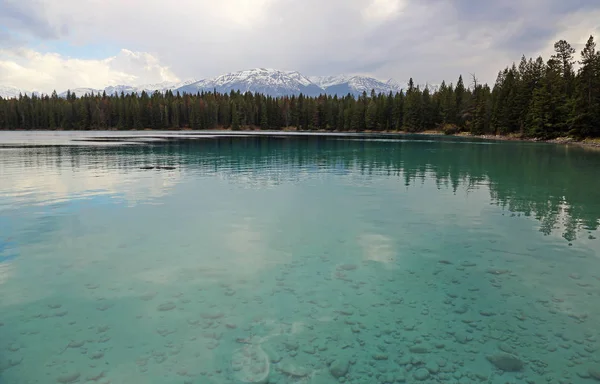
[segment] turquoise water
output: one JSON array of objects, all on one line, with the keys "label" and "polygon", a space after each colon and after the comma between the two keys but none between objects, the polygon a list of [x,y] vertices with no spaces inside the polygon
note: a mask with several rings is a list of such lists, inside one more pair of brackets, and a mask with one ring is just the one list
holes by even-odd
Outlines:
[{"label": "turquoise water", "polygon": [[361,136],[219,137],[202,138],[192,134],[183,139],[160,140],[161,133],[130,134],[94,133],[94,142],[86,141],[87,133],[0,133],[0,242],[0,383],[322,383],[591,383],[600,380],[600,242],[597,230],[600,216],[600,152],[547,144],[490,142],[441,137],[403,136],[400,141],[381,136],[366,140]]}]

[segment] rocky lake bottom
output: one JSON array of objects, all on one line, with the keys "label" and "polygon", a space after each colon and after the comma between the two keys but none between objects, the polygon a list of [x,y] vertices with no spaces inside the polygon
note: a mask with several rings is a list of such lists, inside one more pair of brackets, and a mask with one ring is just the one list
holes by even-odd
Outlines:
[{"label": "rocky lake bottom", "polygon": [[[83,153],[69,152],[68,161],[58,165],[55,152],[47,153],[33,166],[13,153],[0,169],[1,180],[12,180],[0,195],[0,383],[89,383],[105,384],[166,383],[391,384],[395,383],[590,384],[600,381],[600,252],[595,228],[564,226],[560,219],[549,233],[540,232],[540,214],[530,215],[494,204],[493,181],[460,179],[455,188],[439,182],[430,168],[407,184],[402,176],[414,169],[405,162],[399,172],[390,172],[375,160],[372,171],[356,163],[339,167],[314,155],[310,164],[281,160],[279,152],[232,163],[222,149],[200,155],[177,147],[172,153],[123,153],[111,148],[119,157],[129,156],[135,165],[99,168],[97,164],[114,164],[112,154],[103,149]],[[150,159],[173,168],[151,170],[144,161]],[[200,165],[197,156],[210,156],[209,164]],[[334,158],[341,149],[326,147]],[[393,144],[377,143],[378,152]],[[591,201],[588,210],[597,210],[597,203]],[[564,230],[577,236],[565,239]],[[363,151],[357,142],[349,148]],[[437,149],[436,144],[415,143]]]}]

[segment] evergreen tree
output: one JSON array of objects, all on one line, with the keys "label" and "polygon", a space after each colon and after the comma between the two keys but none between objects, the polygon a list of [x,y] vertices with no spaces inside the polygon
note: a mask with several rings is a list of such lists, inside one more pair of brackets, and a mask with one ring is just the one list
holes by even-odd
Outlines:
[{"label": "evergreen tree", "polygon": [[237,105],[235,104],[233,104],[231,108],[232,114],[231,120],[232,122],[232,129],[235,130],[239,130],[240,128],[240,118]]},{"label": "evergreen tree", "polygon": [[369,130],[373,131],[377,129],[377,106],[376,102],[372,97],[369,102],[366,110],[365,119],[365,127],[368,131]]},{"label": "evergreen tree", "polygon": [[579,137],[594,136],[600,136],[600,53],[596,51],[596,46],[593,36],[590,36],[581,54],[580,68],[577,79],[573,117],[570,123],[571,129],[571,133]]},{"label": "evergreen tree", "polygon": [[565,40],[555,43],[555,52],[547,63],[540,57],[534,59],[523,56],[519,62],[500,71],[492,88],[474,81],[472,86],[466,87],[460,75],[456,86],[443,82],[434,93],[428,86],[421,90],[411,78],[405,92],[378,94],[374,90],[358,95],[308,97],[304,95],[277,97],[238,91],[220,94],[215,91],[191,94],[167,91],[163,92],[106,95],[106,93],[77,95],[68,90],[65,97],[60,97],[54,92],[50,95],[21,95],[15,98],[0,98],[0,129],[177,129],[181,128],[206,129],[221,127],[240,129],[246,126],[265,129],[277,129],[292,127],[304,130],[318,129],[333,130],[405,130],[414,132],[437,128],[451,133],[463,128],[474,134],[518,134],[531,137],[548,138],[569,134],[579,137],[600,136],[600,55],[591,36],[582,52],[577,73],[573,57],[574,50]]}]

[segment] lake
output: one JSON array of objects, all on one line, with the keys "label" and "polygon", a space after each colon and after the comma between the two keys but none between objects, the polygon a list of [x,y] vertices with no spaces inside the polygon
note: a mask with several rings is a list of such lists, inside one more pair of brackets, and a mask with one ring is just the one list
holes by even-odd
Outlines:
[{"label": "lake", "polygon": [[600,177],[600,152],[577,147],[537,143],[487,141],[436,136],[235,134],[180,132],[0,132],[0,383],[8,383],[396,383],[585,383],[600,380]]}]

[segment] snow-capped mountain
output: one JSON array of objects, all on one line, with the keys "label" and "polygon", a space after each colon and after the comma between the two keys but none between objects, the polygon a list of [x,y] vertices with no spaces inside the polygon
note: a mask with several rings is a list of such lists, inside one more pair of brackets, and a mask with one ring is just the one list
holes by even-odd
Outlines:
[{"label": "snow-capped mountain", "polygon": [[292,95],[301,93],[308,96],[317,96],[322,93],[324,93],[322,88],[311,82],[308,78],[297,72],[293,71],[283,71],[272,69],[258,68],[221,75],[215,78],[202,80],[177,89],[178,92],[195,93],[204,91],[209,92],[215,90],[220,93],[228,93],[232,91],[262,93],[274,96]]},{"label": "snow-capped mountain", "polygon": [[10,86],[4,86],[0,85],[0,97],[7,99],[8,98],[18,98],[20,94],[23,95],[30,95],[32,92]]},{"label": "snow-capped mountain", "polygon": [[369,95],[373,89],[377,94],[382,93],[387,94],[390,92],[395,93],[400,92],[402,88],[397,82],[390,80],[387,82],[383,82],[374,78],[362,76],[355,76],[341,75],[337,76],[311,77],[311,81],[324,89],[327,94],[346,95],[350,93],[356,96],[366,91]]},{"label": "snow-capped mountain", "polygon": [[[226,74],[198,81],[193,79],[182,82],[164,82],[153,84],[137,85],[112,85],[103,89],[85,88],[77,88],[69,90],[77,96],[94,93],[99,95],[106,91],[106,95],[140,93],[144,91],[150,94],[156,91],[163,92],[170,90],[174,92],[185,93],[210,92],[214,90],[220,93],[228,93],[233,91],[261,93],[273,96],[296,95],[301,93],[307,96],[317,96],[324,94],[343,96],[350,94],[358,96],[365,92],[369,95],[373,89],[378,94],[396,93],[408,88],[406,84],[401,84],[392,79],[385,82],[371,77],[350,75],[307,77],[296,71],[283,71],[274,69],[256,68]],[[0,98],[18,97],[19,93],[24,94],[32,93],[17,88],[0,86]],[[431,92],[435,91],[437,86],[428,85]],[[66,96],[67,90],[58,94],[62,97]],[[426,85],[418,85],[422,90]]]},{"label": "snow-capped mountain", "polygon": [[81,87],[82,88],[76,88],[65,91],[58,94],[59,97],[66,97],[69,90],[71,94],[75,94],[76,97],[80,97],[85,95],[87,94],[89,95],[93,93],[94,95],[98,94],[102,94],[103,90],[102,89],[98,89]]},{"label": "snow-capped mountain", "polygon": [[180,82],[164,82],[153,84],[147,84],[138,86],[124,85],[110,86],[105,88],[104,91],[109,95],[120,94],[122,93],[127,94],[136,93],[140,93],[144,91],[150,94],[156,91],[163,92],[170,90],[172,91],[177,89],[188,85],[197,82],[196,78]]}]

